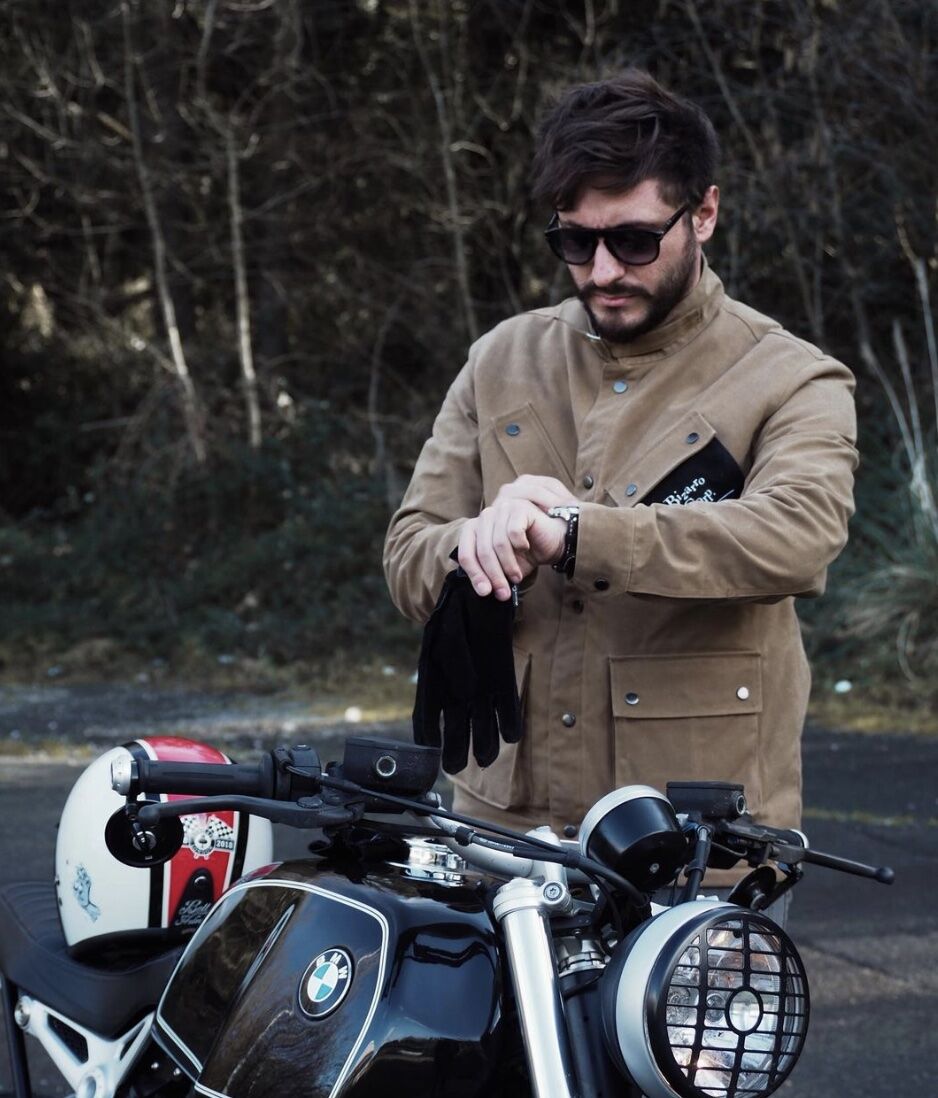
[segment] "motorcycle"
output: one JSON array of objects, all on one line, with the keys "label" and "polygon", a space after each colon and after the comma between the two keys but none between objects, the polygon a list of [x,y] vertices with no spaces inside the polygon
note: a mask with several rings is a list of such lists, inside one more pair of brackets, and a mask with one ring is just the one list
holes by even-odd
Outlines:
[{"label": "motorcycle", "polygon": [[[118,807],[108,803],[104,837],[109,858],[151,880],[189,848],[206,850],[224,826],[228,854],[241,844],[243,876],[229,865],[213,903],[188,864],[144,946],[129,930],[104,932],[97,952],[76,951],[50,920],[16,918],[17,885],[0,891],[0,968],[15,1098],[31,1098],[23,1035],[37,1037],[79,1098],[174,1098],[192,1092],[217,1098],[281,1097],[346,1098],[403,1093],[455,1096],[532,1094],[535,1098],[761,1098],[776,1091],[793,1070],[807,1038],[810,1000],[806,971],[793,941],[765,910],[798,883],[809,863],[891,884],[893,872],[812,850],[802,832],[765,827],[748,816],[743,787],[729,783],[669,783],[666,794],[645,785],[626,786],[600,798],[583,819],[575,842],[542,826],[522,834],[445,810],[438,792],[439,749],[362,736],[347,740],[342,761],[324,765],[313,746],[278,747],[251,764],[173,758],[149,744],[105,757]],[[246,820],[282,823],[311,831],[310,858],[263,864],[269,831],[245,859],[246,841],[234,835]],[[700,893],[705,870],[743,864],[750,869],[725,902]],[[93,907],[94,874],[69,887],[60,865],[58,905],[66,924],[66,896]]]}]

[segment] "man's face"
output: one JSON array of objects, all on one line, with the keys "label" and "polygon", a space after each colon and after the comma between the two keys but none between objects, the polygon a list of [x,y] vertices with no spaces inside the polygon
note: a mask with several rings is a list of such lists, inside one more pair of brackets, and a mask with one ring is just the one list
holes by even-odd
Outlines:
[{"label": "man's face", "polygon": [[[628,265],[615,258],[601,240],[591,261],[583,265],[568,265],[579,295],[591,317],[596,333],[611,342],[628,342],[659,325],[698,281],[700,270],[701,244],[711,236],[715,225],[718,199],[717,187],[711,187],[700,207],[685,214],[661,240],[659,256],[653,263],[641,266]],[[637,228],[660,229],[675,212],[676,207],[663,199],[656,180],[646,180],[630,191],[618,193],[584,186],[574,206],[558,215],[563,226],[597,229],[626,225]]]}]

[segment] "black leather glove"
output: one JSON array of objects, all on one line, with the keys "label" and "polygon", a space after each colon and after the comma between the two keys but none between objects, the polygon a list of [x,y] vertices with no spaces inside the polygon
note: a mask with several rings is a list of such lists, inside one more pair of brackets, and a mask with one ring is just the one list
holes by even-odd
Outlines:
[{"label": "black leather glove", "polygon": [[520,705],[515,678],[512,645],[514,600],[500,601],[493,596],[479,597],[465,573],[459,568],[447,574],[437,604],[424,630],[418,668],[418,678],[413,720],[415,743],[442,748],[442,767],[449,773],[457,773],[467,766],[470,743],[476,762],[484,768],[498,757],[500,741],[518,743],[522,730]]}]

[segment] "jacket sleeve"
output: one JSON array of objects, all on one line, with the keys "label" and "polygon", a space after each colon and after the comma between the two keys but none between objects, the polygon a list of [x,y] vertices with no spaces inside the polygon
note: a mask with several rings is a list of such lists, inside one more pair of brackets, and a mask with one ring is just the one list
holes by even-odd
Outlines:
[{"label": "jacket sleeve", "polygon": [[672,598],[773,601],[791,595],[817,595],[823,591],[827,567],[846,543],[848,520],[853,511],[852,484],[857,461],[853,377],[842,364],[822,356],[799,369],[788,394],[764,422],[753,443],[751,469],[739,499],[674,506],[658,504],[619,508],[585,503],[581,509],[575,583],[587,590]]},{"label": "jacket sleeve", "polygon": [[472,367],[468,363],[453,382],[434,424],[432,434],[419,455],[410,484],[399,508],[390,521],[384,548],[384,569],[393,602],[406,617],[422,623],[428,618],[434,606],[446,573],[453,567],[450,555],[458,543],[461,528],[466,519],[478,515],[482,505],[482,485]]}]

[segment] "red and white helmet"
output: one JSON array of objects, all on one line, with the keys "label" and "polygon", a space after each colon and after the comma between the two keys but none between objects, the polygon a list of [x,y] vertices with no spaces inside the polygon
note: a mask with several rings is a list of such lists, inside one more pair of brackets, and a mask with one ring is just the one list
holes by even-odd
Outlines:
[{"label": "red and white helmet", "polygon": [[[135,868],[121,863],[107,849],[104,830],[110,817],[125,804],[125,798],[111,788],[111,763],[122,756],[163,761],[228,764],[231,760],[215,748],[183,738],[155,737],[136,740],[112,749],[91,763],[76,781],[63,809],[56,843],[55,882],[62,925],[68,947],[115,935],[158,936],[165,940],[181,939],[194,931],[223,892],[240,876],[272,861],[272,829],[268,820],[232,811],[212,811],[181,817],[184,836],[182,847],[171,859],[155,867]],[[184,799],[174,794],[162,794],[160,800]]]}]

